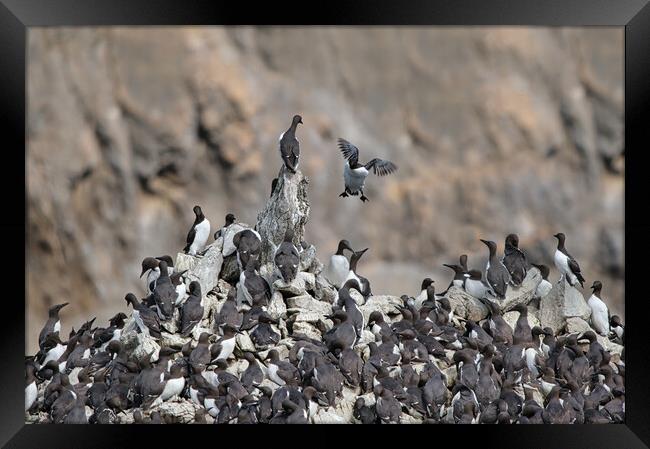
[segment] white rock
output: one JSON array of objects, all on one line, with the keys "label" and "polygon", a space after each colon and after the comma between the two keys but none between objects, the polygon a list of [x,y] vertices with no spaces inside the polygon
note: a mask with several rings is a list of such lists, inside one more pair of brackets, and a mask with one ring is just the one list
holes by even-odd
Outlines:
[{"label": "white rock", "polygon": [[309,311],[315,312],[323,316],[332,314],[332,308],[331,304],[321,301],[316,300],[309,295],[303,295],[292,297],[286,299],[287,309],[287,313]]},{"label": "white rock", "polygon": [[453,313],[467,320],[471,320],[477,322],[487,317],[488,313],[487,307],[478,299],[470,295],[461,288],[452,285],[447,292],[446,296],[449,300]]},{"label": "white rock", "polygon": [[399,297],[387,295],[379,295],[377,296],[372,296],[367,299],[366,303],[359,307],[366,321],[367,322],[371,313],[374,311],[379,311],[383,313],[384,317],[389,322],[391,317],[400,314],[400,312],[397,306],[402,306],[403,302]]},{"label": "white rock", "polygon": [[287,308],[281,293],[276,291],[272,296],[266,311],[275,319],[286,318],[287,314]]}]

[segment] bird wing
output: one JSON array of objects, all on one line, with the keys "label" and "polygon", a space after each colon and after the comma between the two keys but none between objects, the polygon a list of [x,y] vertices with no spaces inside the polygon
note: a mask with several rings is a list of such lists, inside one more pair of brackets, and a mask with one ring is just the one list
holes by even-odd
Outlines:
[{"label": "bird wing", "polygon": [[289,168],[293,171],[295,171],[295,167],[299,156],[299,144],[296,138],[292,139],[286,139],[281,142],[281,153],[283,160],[287,166]]},{"label": "bird wing", "polygon": [[344,139],[340,138],[338,140],[338,145],[342,153],[344,158],[350,162],[350,165],[355,165],[358,161],[359,151],[357,147],[352,144]]},{"label": "bird wing", "polygon": [[369,170],[372,168],[375,175],[380,176],[384,176],[394,172],[399,168],[395,164],[390,161],[384,160],[378,158],[374,158],[365,165],[365,168]]},{"label": "bird wing", "polygon": [[581,271],[579,266],[577,262],[574,258],[569,256],[568,259],[568,266],[572,273],[578,277],[581,277]]},{"label": "bird wing", "polygon": [[185,248],[183,249],[186,251],[188,251],[195,237],[196,232],[195,230],[195,226],[193,225],[188,233],[186,241],[187,244]]}]

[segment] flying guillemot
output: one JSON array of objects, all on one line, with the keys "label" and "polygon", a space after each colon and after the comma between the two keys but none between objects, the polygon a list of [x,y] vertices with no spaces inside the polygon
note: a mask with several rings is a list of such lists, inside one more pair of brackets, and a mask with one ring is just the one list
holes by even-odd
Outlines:
[{"label": "flying guillemot", "polygon": [[359,163],[359,149],[345,139],[339,138],[338,145],[346,162],[344,168],[344,177],[345,191],[338,196],[342,197],[355,196],[361,194],[360,198],[362,202],[369,201],[363,191],[365,180],[372,169],[374,174],[378,176],[384,176],[395,172],[398,168],[394,163],[384,159],[374,158],[365,164]]}]

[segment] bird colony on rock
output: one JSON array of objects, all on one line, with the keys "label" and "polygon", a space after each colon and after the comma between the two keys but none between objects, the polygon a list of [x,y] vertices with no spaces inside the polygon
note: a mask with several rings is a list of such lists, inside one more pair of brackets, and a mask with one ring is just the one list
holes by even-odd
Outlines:
[{"label": "bird colony on rock", "polygon": [[[325,267],[316,257],[316,249],[302,239],[310,208],[305,191],[309,181],[298,171],[300,152],[296,131],[303,118],[295,115],[290,128],[280,136],[279,149],[284,164],[272,185],[271,197],[252,228],[229,214],[208,245],[211,227],[200,206],[193,207],[195,217],[183,251],[173,260],[171,256],[147,257],[142,261],[143,299],[129,292],[121,310],[103,327],[90,320],[63,338],[59,315],[67,303],[51,306],[48,319],[39,336],[39,353],[26,357],[25,409],[27,422],[88,423],[617,423],[625,421],[624,328],[619,316],[609,316],[599,280],[592,283],[593,293],[586,302],[576,285],[586,282],[576,261],[565,249],[565,235],[558,232],[554,264],[562,277],[551,282],[549,266],[529,263],[515,233],[507,236],[502,258],[494,241],[482,240],[490,252],[485,270],[469,268],[467,255],[460,256],[459,264],[444,264],[455,274],[445,292],[436,293],[433,279],[424,279],[418,297],[374,295],[359,266],[367,249],[355,250],[349,241],[343,239]],[[364,182],[371,170],[380,177],[397,171],[395,163],[375,158],[361,165],[357,146],[339,138],[339,146],[346,161],[343,173],[346,188],[340,196],[359,195],[365,203]]]}]

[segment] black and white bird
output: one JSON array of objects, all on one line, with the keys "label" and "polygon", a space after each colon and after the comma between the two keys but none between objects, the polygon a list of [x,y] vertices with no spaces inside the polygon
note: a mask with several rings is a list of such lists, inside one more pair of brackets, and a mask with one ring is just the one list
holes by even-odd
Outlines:
[{"label": "black and white bird", "polygon": [[175,287],[172,282],[167,270],[167,264],[164,260],[159,262],[160,276],[156,282],[156,286],[153,292],[153,299],[155,302],[158,314],[161,319],[169,319],[172,317],[178,294]]},{"label": "black and white bird", "polygon": [[467,293],[474,297],[478,299],[488,299],[491,295],[493,298],[494,294],[491,288],[482,278],[482,273],[478,270],[473,269],[468,272],[468,276],[464,282],[464,288]]},{"label": "black and white bird", "polygon": [[591,323],[593,328],[602,336],[607,336],[610,331],[610,321],[608,308],[604,301],[601,298],[602,283],[599,281],[594,281],[591,287],[593,291],[587,302],[591,310]]},{"label": "black and white bird", "polygon": [[266,280],[256,271],[259,266],[259,259],[249,259],[248,264],[245,270],[241,272],[239,282],[236,289],[240,290],[241,289],[242,301],[246,301],[251,306],[266,306],[271,298],[271,290]]},{"label": "black and white bird", "polygon": [[504,265],[497,257],[497,246],[495,242],[486,240],[480,239],[489,249],[489,257],[486,266],[486,279],[492,290],[499,299],[504,299],[508,283],[510,282],[511,278],[507,268]]},{"label": "black and white bird", "polygon": [[549,267],[543,264],[530,264],[540,271],[542,277],[542,281],[538,285],[536,289],[534,297],[537,298],[541,298],[545,296],[549,293],[552,288],[552,284],[548,279],[550,272]]},{"label": "black and white bird", "polygon": [[338,196],[342,197],[355,196],[361,194],[360,199],[364,202],[368,200],[363,191],[365,180],[369,174],[372,168],[374,175],[381,176],[389,175],[399,168],[392,162],[378,158],[374,158],[364,165],[359,162],[359,149],[349,142],[339,137],[338,144],[340,149],[346,161],[344,168],[345,191]]},{"label": "black and white bird", "polygon": [[240,231],[233,236],[233,244],[237,250],[237,259],[240,270],[243,270],[247,267],[249,259],[258,259],[261,251],[261,237],[258,232],[252,229],[245,229]]},{"label": "black and white bird", "polygon": [[510,234],[506,237],[505,242],[504,256],[501,261],[508,271],[511,277],[511,282],[513,286],[520,286],[526,276],[528,264],[524,252],[518,247],[519,243],[519,237],[515,234]]},{"label": "black and white bird", "polygon": [[43,343],[49,334],[59,332],[61,328],[61,325],[59,315],[60,310],[69,304],[68,302],[56,305],[49,308],[48,313],[48,319],[46,322],[39,335],[39,346],[42,347]]},{"label": "black and white bird", "polygon": [[284,241],[280,244],[275,253],[274,260],[275,265],[279,271],[284,281],[288,283],[293,281],[297,275],[300,261],[299,251],[293,242],[294,231],[289,226],[285,233]]},{"label": "black and white bird", "polygon": [[161,262],[157,259],[152,257],[147,257],[141,262],[142,269],[140,277],[141,279],[146,273],[145,284],[145,289],[147,295],[151,294],[155,288],[156,282],[160,275],[159,262]]},{"label": "black and white bird", "polygon": [[196,205],[193,209],[195,216],[195,220],[187,236],[186,245],[184,249],[184,253],[194,256],[196,256],[198,252],[202,250],[207,242],[210,232],[210,222],[204,215],[200,206]]},{"label": "black and white bird", "polygon": [[196,281],[192,281],[189,286],[190,295],[183,305],[181,312],[181,337],[188,337],[192,332],[198,323],[202,320],[204,312],[204,306],[200,283]]},{"label": "black and white bird", "polygon": [[578,263],[568,252],[565,247],[565,234],[561,233],[558,233],[553,236],[559,241],[554,256],[554,262],[557,268],[562,274],[562,279],[566,278],[570,285],[575,286],[578,282],[583,288],[585,280],[582,275]]},{"label": "black and white bird", "polygon": [[236,221],[235,217],[232,213],[228,213],[225,218],[225,222],[224,226],[215,232],[214,237],[215,240],[222,236],[225,230]]},{"label": "black and white bird", "polygon": [[295,173],[298,168],[299,164],[300,151],[299,142],[295,135],[298,124],[302,124],[303,122],[300,115],[294,115],[291,125],[288,130],[281,134],[279,140],[279,151],[285,166],[290,172]]},{"label": "black and white bird", "polygon": [[141,332],[147,335],[150,335],[156,338],[160,338],[160,322],[157,314],[151,309],[143,305],[132,293],[128,293],[125,297],[125,301],[133,307],[133,316],[136,323]]},{"label": "black and white bird", "polygon": [[361,288],[362,289],[358,291],[366,298],[372,294],[370,284],[367,278],[362,276],[357,273],[357,266],[358,262],[363,255],[369,248],[364,249],[359,251],[353,252],[353,253],[350,259],[350,268],[347,276],[345,280],[347,281],[353,279],[357,281]]},{"label": "black and white bird", "polygon": [[330,257],[330,260],[325,272],[325,276],[328,281],[337,288],[341,288],[347,277],[350,271],[350,263],[344,252],[347,250],[354,254],[354,251],[347,240],[340,240],[336,253]]}]

